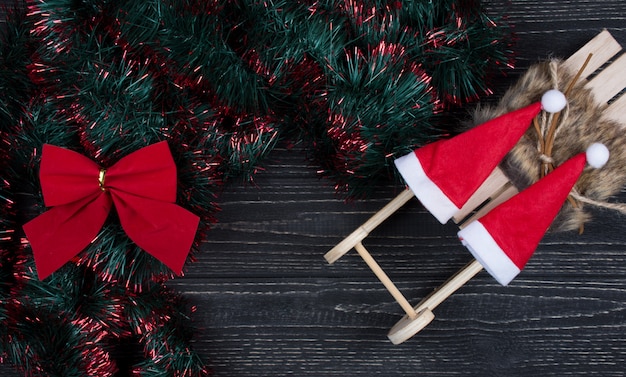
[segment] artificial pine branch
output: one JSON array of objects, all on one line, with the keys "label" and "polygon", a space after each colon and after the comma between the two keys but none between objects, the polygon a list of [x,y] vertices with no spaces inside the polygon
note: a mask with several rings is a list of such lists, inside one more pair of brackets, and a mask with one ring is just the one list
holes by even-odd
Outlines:
[{"label": "artificial pine branch", "polygon": [[[37,280],[32,256],[20,240],[18,226],[44,210],[37,175],[41,146],[48,143],[80,150],[85,150],[85,129],[79,118],[84,101],[102,99],[97,90],[126,91],[126,82],[116,87],[105,86],[113,81],[101,82],[95,80],[94,86],[83,92],[75,91],[92,74],[86,67],[92,67],[74,56],[58,65],[44,58],[47,52],[40,49],[35,54],[21,46],[36,46],[28,32],[13,33],[21,38],[3,39],[1,63],[6,67],[10,52],[12,69],[1,70],[0,83],[17,82],[30,83],[29,76],[37,86],[21,85],[7,85],[7,89],[26,88],[24,96],[10,95],[3,98],[1,105],[7,118],[2,130],[2,155],[12,159],[2,159],[4,180],[0,190],[1,204],[0,233],[7,236],[0,240],[1,273],[0,319],[3,325],[0,334],[0,348],[5,359],[30,376],[113,376],[118,367],[112,355],[120,338],[133,336],[133,328],[121,309],[131,310],[129,296],[156,276],[163,266],[155,260],[140,262],[144,253],[126,239],[115,221],[111,220],[99,239],[77,258],[45,281]],[[161,367],[164,374],[174,373],[170,368],[182,363],[188,365],[190,356],[195,362],[195,375],[206,375],[207,371],[200,357],[191,349],[188,337],[169,341],[177,349],[187,349],[187,355],[171,355],[172,364]],[[196,191],[215,187],[196,185],[194,181],[207,180],[205,165],[200,167],[197,160],[185,160],[189,167],[184,184]],[[179,312],[181,298],[172,293],[155,301],[170,303],[159,311],[164,318]],[[33,18],[11,17],[10,30],[31,30]],[[71,48],[76,48],[84,39],[72,40]],[[146,358],[153,354],[150,345],[146,344]],[[142,374],[140,359],[134,371]],[[108,62],[101,50],[97,58]],[[187,155],[198,159],[197,154],[190,150]],[[102,138],[109,142],[114,140],[103,133]],[[24,52],[19,60],[15,55],[20,51]],[[131,92],[135,100],[141,93]],[[119,97],[118,105],[126,97]],[[88,43],[98,38],[87,38]],[[147,301],[155,298],[142,296]],[[206,140],[197,137],[198,143]],[[211,166],[211,161],[201,161]],[[15,78],[20,72],[24,76]],[[83,69],[74,71],[80,65]]]},{"label": "artificial pine branch", "polygon": [[181,296],[169,288],[156,283],[140,293],[130,296],[128,308],[125,314],[134,333],[140,340],[145,358],[134,366],[135,375],[145,377],[159,376],[170,374],[188,377],[198,377],[207,375],[208,371],[199,355],[188,346],[193,340],[196,331],[193,327],[192,314],[196,309],[192,306]]},{"label": "artificial pine branch", "polygon": [[272,109],[282,110],[283,133],[299,127],[298,139],[305,141],[323,174],[334,182],[338,191],[350,198],[367,196],[375,187],[395,174],[391,161],[400,155],[450,132],[437,116],[437,111],[472,100],[490,91],[485,81],[491,71],[508,66],[511,52],[507,26],[485,16],[480,3],[450,0],[438,2],[418,1],[411,2],[359,1],[339,1],[261,3],[249,1],[231,2],[223,8],[233,25],[237,25],[232,42],[244,61],[270,84],[270,98],[282,97]]},{"label": "artificial pine branch", "polygon": [[[151,376],[164,375],[203,376],[209,372],[192,346],[191,309],[180,296],[162,284],[173,275],[164,265],[131,242],[113,211],[94,242],[45,281],[37,281],[32,254],[18,227],[45,211],[38,175],[42,145],[48,143],[75,150],[106,167],[140,148],[167,139],[178,170],[178,203],[201,217],[201,226],[188,260],[193,260],[219,209],[219,194],[234,178],[249,181],[279,140],[303,142],[324,176],[331,179],[340,193],[351,198],[363,196],[394,175],[391,160],[450,131],[440,123],[437,112],[490,91],[485,79],[490,69],[506,66],[509,56],[507,27],[486,17],[478,1],[299,1],[87,0],[27,0],[27,9],[18,8],[9,20],[0,47],[0,137],[0,167],[4,172],[0,187],[0,322],[0,352],[29,375],[55,375],[66,364],[71,364],[66,375],[112,375],[117,368],[116,346],[126,341],[137,347],[139,356],[130,367],[135,375]],[[80,360],[90,352],[103,362]]]}]

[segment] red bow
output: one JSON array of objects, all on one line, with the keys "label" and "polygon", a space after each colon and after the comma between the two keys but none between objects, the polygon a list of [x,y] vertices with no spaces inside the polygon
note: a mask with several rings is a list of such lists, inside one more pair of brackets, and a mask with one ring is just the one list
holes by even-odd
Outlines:
[{"label": "red bow", "polygon": [[24,225],[24,230],[32,248],[39,277],[43,280],[75,256],[96,238],[114,203],[123,229],[134,243],[161,261],[176,273],[180,274],[198,228],[199,217],[175,204],[177,180],[175,164],[166,142],[160,142],[139,150],[123,158],[108,169],[103,169],[86,157],[72,151],[47,144],[43,146],[40,169],[40,179],[45,205],[52,208]]}]

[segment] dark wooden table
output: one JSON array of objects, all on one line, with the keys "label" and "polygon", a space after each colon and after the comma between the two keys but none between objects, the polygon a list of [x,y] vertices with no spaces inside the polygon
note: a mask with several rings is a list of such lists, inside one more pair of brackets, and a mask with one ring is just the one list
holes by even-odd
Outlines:
[{"label": "dark wooden table", "polygon": [[[220,200],[223,209],[197,263],[189,266],[187,275],[170,283],[199,307],[194,319],[199,330],[195,346],[209,361],[217,376],[241,377],[246,376],[620,376],[626,376],[626,225],[624,218],[609,212],[597,212],[583,235],[571,234],[547,235],[524,271],[507,287],[502,287],[484,271],[436,309],[434,322],[414,338],[396,347],[387,340],[387,330],[403,316],[402,310],[354,251],[329,266],[322,255],[392,198],[402,187],[382,186],[371,200],[348,204],[334,194],[330,182],[317,178],[314,166],[309,166],[302,149],[277,149],[256,182],[258,186],[230,186]],[[532,63],[550,56],[568,56],[605,27],[626,47],[626,1],[487,1],[491,15],[508,15],[517,33],[517,68],[496,83],[494,101]],[[417,302],[472,258],[456,239],[456,229],[451,225],[441,226],[415,199],[373,233],[365,244],[412,304]],[[0,366],[0,376],[17,376],[11,368]],[[624,192],[619,199],[626,202]]]}]

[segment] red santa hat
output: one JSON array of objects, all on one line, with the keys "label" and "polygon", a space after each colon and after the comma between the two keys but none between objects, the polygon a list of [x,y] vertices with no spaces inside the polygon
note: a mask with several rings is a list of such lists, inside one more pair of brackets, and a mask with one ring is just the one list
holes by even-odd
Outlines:
[{"label": "red santa hat", "polygon": [[575,156],[526,189],[495,208],[479,219],[472,222],[458,233],[462,242],[487,271],[500,283],[505,286],[523,269],[561,208],[583,170],[587,161],[593,167],[598,168],[604,165],[608,159],[609,151],[603,144],[595,143],[588,148],[587,152]]},{"label": "red santa hat", "polygon": [[522,137],[542,108],[550,112],[559,112],[566,104],[564,95],[558,91],[552,90],[545,93],[541,102],[534,103],[526,107],[503,115],[447,140],[442,140],[429,144],[395,160],[395,165],[409,187],[424,206],[428,210],[442,223],[446,223],[455,213],[459,211],[471,196],[488,177],[505,156]]}]

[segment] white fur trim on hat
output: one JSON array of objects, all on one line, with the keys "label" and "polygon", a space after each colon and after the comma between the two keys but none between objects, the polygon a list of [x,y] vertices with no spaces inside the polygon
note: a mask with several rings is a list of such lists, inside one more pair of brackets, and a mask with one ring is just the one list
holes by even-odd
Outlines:
[{"label": "white fur trim on hat", "polygon": [[473,222],[457,233],[462,242],[479,262],[498,282],[504,286],[508,285],[521,271],[510,259],[507,255],[494,240],[488,231],[478,220]]},{"label": "white fur trim on hat", "polygon": [[460,210],[450,200],[430,178],[426,175],[420,162],[415,153],[413,152],[395,160],[394,162],[398,170],[415,195],[429,212],[440,222],[444,224],[456,213]]}]

